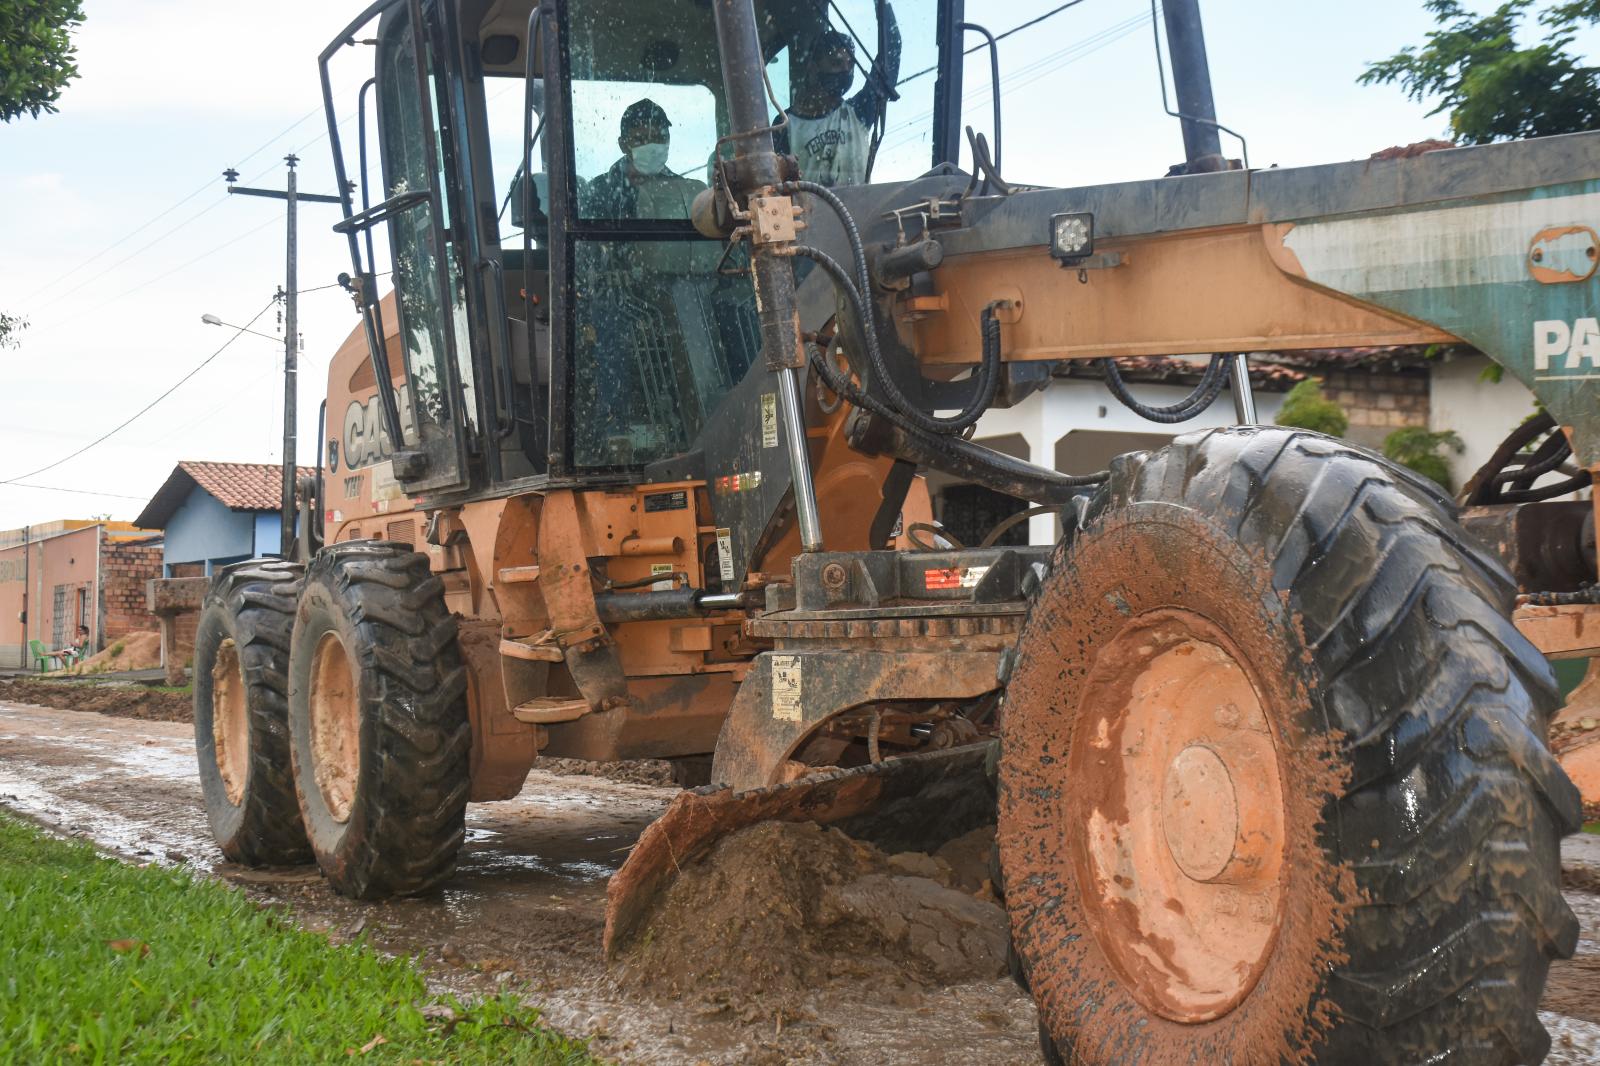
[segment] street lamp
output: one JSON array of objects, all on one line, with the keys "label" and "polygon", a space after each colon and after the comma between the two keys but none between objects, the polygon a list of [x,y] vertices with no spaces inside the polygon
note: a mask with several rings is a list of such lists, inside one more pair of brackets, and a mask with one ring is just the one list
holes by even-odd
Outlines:
[{"label": "street lamp", "polygon": [[281,338],[276,336],[262,333],[223,321],[220,317],[210,313],[206,313],[201,316],[201,321],[206,325],[227,327],[277,342],[281,342]]}]

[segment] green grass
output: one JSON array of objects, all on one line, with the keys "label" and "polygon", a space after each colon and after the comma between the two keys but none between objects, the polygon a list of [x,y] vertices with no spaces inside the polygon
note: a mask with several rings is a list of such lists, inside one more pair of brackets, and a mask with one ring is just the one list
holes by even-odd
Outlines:
[{"label": "green grass", "polygon": [[509,993],[471,1004],[430,996],[418,971],[405,959],[384,958],[363,943],[337,947],[316,934],[299,931],[225,886],[170,869],[132,867],[102,856],[85,843],[62,841],[8,815],[0,814],[0,1063],[412,1062],[594,1064],[584,1045],[538,1028],[538,1014]]},{"label": "green grass", "polygon": [[1587,824],[1583,827],[1583,831],[1590,834],[1600,835],[1600,821],[1595,821]]}]

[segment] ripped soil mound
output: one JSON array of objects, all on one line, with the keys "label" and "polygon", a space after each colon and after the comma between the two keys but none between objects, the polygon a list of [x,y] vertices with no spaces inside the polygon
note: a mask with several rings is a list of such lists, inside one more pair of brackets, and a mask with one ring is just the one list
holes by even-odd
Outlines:
[{"label": "ripped soil mound", "polygon": [[0,700],[75,711],[90,711],[114,716],[155,721],[192,722],[192,696],[185,692],[164,691],[129,683],[78,681],[44,681],[22,678],[0,680]]},{"label": "ripped soil mound", "polygon": [[976,831],[947,845],[938,855],[907,853],[892,855],[816,823],[765,822],[740,831],[719,842],[705,858],[685,868],[657,905],[621,966],[623,984],[658,995],[786,995],[841,980],[864,979],[930,987],[1004,975],[1008,922],[971,858],[982,853],[985,868],[992,829]]},{"label": "ripped soil mound", "polygon": [[673,765],[665,760],[630,760],[607,762],[595,762],[579,759],[548,757],[539,757],[534,764],[535,769],[563,776],[595,776],[619,782],[664,787],[676,787]]},{"label": "ripped soil mound", "polygon": [[155,631],[140,631],[132,633],[109,644],[105,649],[62,671],[58,675],[80,676],[115,671],[131,671],[157,668],[161,666],[161,635]]}]

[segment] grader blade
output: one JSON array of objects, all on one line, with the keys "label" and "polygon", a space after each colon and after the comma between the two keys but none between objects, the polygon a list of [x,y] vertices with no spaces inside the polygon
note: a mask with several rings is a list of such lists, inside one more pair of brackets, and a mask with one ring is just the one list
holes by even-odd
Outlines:
[{"label": "grader blade", "polygon": [[740,792],[715,786],[683,792],[641,836],[624,864],[609,881],[604,946],[608,959],[632,938],[654,902],[683,870],[729,834],[764,821],[813,822],[835,826],[850,835],[892,851],[930,850],[993,819],[994,799],[985,765],[992,746],[986,743],[949,750],[917,754],[860,767],[825,771],[771,787]]}]

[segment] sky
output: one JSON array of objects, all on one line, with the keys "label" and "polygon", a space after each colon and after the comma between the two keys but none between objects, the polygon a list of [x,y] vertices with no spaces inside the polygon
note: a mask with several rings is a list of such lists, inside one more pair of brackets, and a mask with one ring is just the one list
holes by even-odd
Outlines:
[{"label": "sky", "polygon": [[[285,278],[282,202],[225,195],[222,170],[237,166],[245,184],[282,188],[285,153],[299,154],[301,191],[331,192],[334,185],[315,56],[363,5],[322,0],[283,0],[271,5],[220,4],[212,0],[85,0],[86,21],[77,35],[81,76],[59,100],[60,113],[0,124],[0,310],[29,319],[19,350],[0,350],[0,482],[51,464],[105,434],[219,349],[236,331],[201,323],[206,313],[266,334],[242,334],[150,412],[82,455],[13,484],[0,484],[0,529],[77,516],[133,519],[180,459],[279,462],[282,436],[282,348],[272,295]],[[1219,119],[1247,136],[1252,166],[1295,166],[1366,157],[1376,150],[1444,134],[1446,122],[1393,87],[1357,86],[1364,65],[1421,39],[1430,25],[1419,0],[1201,0]],[[1081,185],[1155,177],[1182,158],[1181,131],[1162,111],[1146,0],[1085,0],[1076,7],[1001,43],[1006,176],[1033,184]],[[306,204],[301,210],[299,462],[314,463],[317,406],[325,390],[328,358],[359,321],[347,296],[332,283],[349,265],[344,242],[330,231],[338,207]],[[998,33],[1056,6],[1055,0],[1009,0],[967,7]],[[969,60],[967,122],[988,128],[987,61],[980,53]],[[340,85],[338,115],[354,112],[354,86]]]}]

